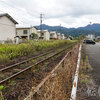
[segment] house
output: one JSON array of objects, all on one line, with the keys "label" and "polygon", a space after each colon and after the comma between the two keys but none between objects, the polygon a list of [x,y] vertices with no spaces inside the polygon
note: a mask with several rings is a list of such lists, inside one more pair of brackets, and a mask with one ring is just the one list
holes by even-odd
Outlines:
[{"label": "house", "polygon": [[57,39],[59,39],[60,41],[61,37],[61,33],[57,33]]},{"label": "house", "polygon": [[47,30],[42,30],[42,33],[41,30],[38,30],[39,39],[46,40],[50,40],[50,32]]},{"label": "house", "polygon": [[73,37],[72,36],[68,36],[67,40],[73,40]]},{"label": "house", "polygon": [[1,15],[0,13],[0,41],[3,42],[10,40],[10,41],[14,41],[14,37],[16,36],[16,24],[18,24],[10,15],[6,13],[2,13]]},{"label": "house", "polygon": [[97,35],[96,40],[100,41],[100,36],[98,36]]},{"label": "house", "polygon": [[95,35],[93,34],[89,34],[85,37],[91,40],[94,40],[95,39]]},{"label": "house", "polygon": [[57,32],[55,31],[51,31],[50,34],[50,39],[57,39]]},{"label": "house", "polygon": [[28,39],[29,40],[31,36],[31,33],[34,33],[38,35],[37,28],[35,27],[20,27],[15,29],[17,30],[16,37],[25,38],[23,39]]},{"label": "house", "polygon": [[61,39],[65,39],[65,38],[64,34],[61,34]]}]

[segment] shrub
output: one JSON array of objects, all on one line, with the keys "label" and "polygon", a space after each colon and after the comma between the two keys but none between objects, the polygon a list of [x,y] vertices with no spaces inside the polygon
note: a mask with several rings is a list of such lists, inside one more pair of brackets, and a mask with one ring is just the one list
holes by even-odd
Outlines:
[{"label": "shrub", "polygon": [[18,45],[12,44],[0,44],[0,63],[6,64],[5,63],[9,62],[9,60],[11,60],[20,56],[26,56],[30,54],[33,54],[33,52],[38,51],[43,51],[50,48],[54,48],[55,46],[55,48],[60,46],[64,44],[70,44],[68,43],[72,44],[76,42],[77,41],[72,42],[74,41],[62,40],[58,40],[44,41],[32,41],[34,40],[30,41],[27,43],[23,43]]}]

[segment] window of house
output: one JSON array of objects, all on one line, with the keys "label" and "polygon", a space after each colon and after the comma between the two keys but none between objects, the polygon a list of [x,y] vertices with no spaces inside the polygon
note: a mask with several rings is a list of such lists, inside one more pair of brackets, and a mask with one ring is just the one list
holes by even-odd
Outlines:
[{"label": "window of house", "polygon": [[27,30],[23,30],[23,34],[27,34]]},{"label": "window of house", "polygon": [[41,36],[44,36],[44,33],[41,33]]},{"label": "window of house", "polygon": [[54,34],[50,34],[51,38]]},{"label": "window of house", "polygon": [[16,32],[16,36],[18,34],[17,30]]}]

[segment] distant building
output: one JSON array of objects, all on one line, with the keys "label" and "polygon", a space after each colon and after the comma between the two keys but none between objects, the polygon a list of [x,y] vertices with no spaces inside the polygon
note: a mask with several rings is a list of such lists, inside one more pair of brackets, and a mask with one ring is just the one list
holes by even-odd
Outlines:
[{"label": "distant building", "polygon": [[61,33],[57,33],[57,39],[61,40]]},{"label": "distant building", "polygon": [[65,39],[65,38],[64,34],[61,34],[61,39]]},{"label": "distant building", "polygon": [[97,35],[96,40],[99,40],[100,42],[100,36],[98,36]]},{"label": "distant building", "polygon": [[9,14],[5,13],[4,14],[0,14],[0,41],[3,42],[7,41],[8,40],[14,41],[14,37],[16,36],[16,24],[18,24]]},{"label": "distant building", "polygon": [[33,33],[34,33],[38,35],[37,28],[35,27],[20,27],[15,29],[17,29],[17,31],[16,36],[22,38],[28,39],[29,40],[32,32]]},{"label": "distant building", "polygon": [[40,30],[38,30],[39,39],[46,40],[50,40],[50,32],[47,30],[42,30],[42,34]]},{"label": "distant building", "polygon": [[57,39],[62,40],[60,39],[65,39],[65,38],[64,34],[58,33],[57,34]]},{"label": "distant building", "polygon": [[55,31],[51,31],[50,34],[50,39],[57,39],[57,32]]},{"label": "distant building", "polygon": [[67,40],[73,40],[73,37],[72,36],[68,36]]},{"label": "distant building", "polygon": [[85,37],[91,40],[94,40],[95,39],[95,35],[93,34],[89,34]]}]

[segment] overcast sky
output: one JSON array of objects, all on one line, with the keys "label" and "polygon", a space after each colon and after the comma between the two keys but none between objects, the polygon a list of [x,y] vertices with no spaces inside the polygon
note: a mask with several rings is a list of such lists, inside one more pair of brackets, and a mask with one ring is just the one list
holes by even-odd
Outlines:
[{"label": "overcast sky", "polygon": [[0,0],[0,13],[5,12],[5,13],[9,13],[19,24],[19,26],[39,25],[40,23],[40,18],[39,20],[40,14],[41,13],[45,14],[44,15],[43,23],[49,25],[53,26],[62,24],[60,25],[67,27],[78,27],[85,26],[90,23],[88,22],[96,23],[100,23],[100,0]]}]

